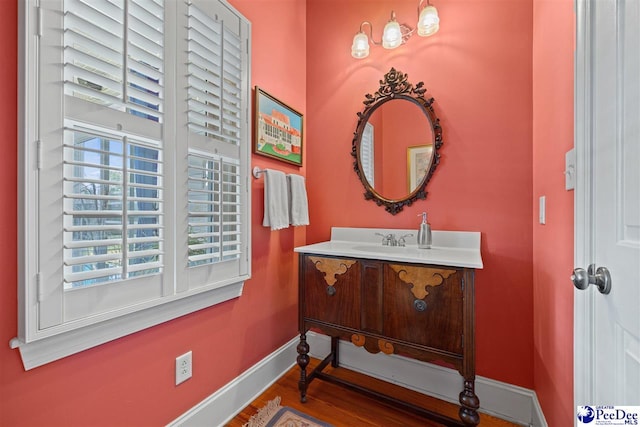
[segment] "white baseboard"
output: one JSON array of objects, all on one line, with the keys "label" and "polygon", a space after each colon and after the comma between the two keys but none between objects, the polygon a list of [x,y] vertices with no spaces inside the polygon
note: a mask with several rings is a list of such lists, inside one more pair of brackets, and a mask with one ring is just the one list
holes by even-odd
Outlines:
[{"label": "white baseboard", "polygon": [[533,412],[533,416],[531,426],[537,426],[548,427],[545,417],[540,404],[534,391],[534,397],[533,406],[534,404]]},{"label": "white baseboard", "polygon": [[188,427],[221,426],[225,425],[283,375],[296,363],[297,352],[296,348],[300,337],[296,337],[262,360],[216,392],[167,425],[173,427]]},{"label": "white baseboard", "polygon": [[[289,342],[169,424],[172,427],[222,426],[229,421],[293,366],[297,357],[296,347],[300,338],[296,337]],[[435,397],[442,400],[458,404],[458,396],[462,388],[462,379],[457,371],[396,355],[372,354],[341,339],[339,346],[340,366]],[[522,425],[536,427],[548,427],[534,391],[483,377],[476,376],[476,393],[480,399],[480,411]],[[310,356],[322,359],[330,352],[330,338],[324,335],[308,331],[307,340],[310,347]]]}]

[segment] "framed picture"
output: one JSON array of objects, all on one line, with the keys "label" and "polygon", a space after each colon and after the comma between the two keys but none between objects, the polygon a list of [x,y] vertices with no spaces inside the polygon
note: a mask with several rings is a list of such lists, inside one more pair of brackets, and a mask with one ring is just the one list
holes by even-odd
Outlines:
[{"label": "framed picture", "polygon": [[433,152],[433,144],[426,145],[414,146],[407,147],[407,161],[408,183],[408,190],[410,194],[417,186],[421,184],[431,164]]},{"label": "framed picture", "polygon": [[270,157],[300,166],[302,165],[303,136],[303,115],[256,86],[255,91],[255,130],[254,153]]}]

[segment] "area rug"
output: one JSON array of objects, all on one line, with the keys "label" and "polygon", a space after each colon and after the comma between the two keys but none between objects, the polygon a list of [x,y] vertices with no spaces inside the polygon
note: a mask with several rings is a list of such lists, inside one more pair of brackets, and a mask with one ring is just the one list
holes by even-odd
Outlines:
[{"label": "area rug", "polygon": [[332,425],[322,421],[289,407],[280,405],[281,400],[280,396],[268,402],[266,406],[260,409],[258,413],[251,417],[247,423],[242,427],[333,427]]}]

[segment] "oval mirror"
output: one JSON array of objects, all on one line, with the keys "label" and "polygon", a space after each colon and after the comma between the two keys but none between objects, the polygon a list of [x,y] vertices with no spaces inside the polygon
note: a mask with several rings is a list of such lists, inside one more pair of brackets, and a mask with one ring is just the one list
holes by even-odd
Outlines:
[{"label": "oval mirror", "polygon": [[365,109],[357,114],[359,118],[352,145],[352,154],[355,158],[354,169],[365,187],[365,198],[373,200],[379,205],[383,205],[388,212],[395,214],[418,199],[426,199],[426,186],[439,163],[439,149],[442,144],[442,130],[433,108],[433,98],[426,99],[422,81],[414,85],[408,82],[406,75],[392,68],[381,83],[380,89],[373,95],[367,94],[364,103]]}]

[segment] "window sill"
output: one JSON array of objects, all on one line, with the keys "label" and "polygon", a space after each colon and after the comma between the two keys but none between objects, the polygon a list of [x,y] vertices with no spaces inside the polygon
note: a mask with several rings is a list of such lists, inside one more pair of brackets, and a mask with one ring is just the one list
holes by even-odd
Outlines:
[{"label": "window sill", "polygon": [[18,348],[23,362],[24,369],[29,370],[125,336],[185,315],[238,297],[242,294],[244,280],[221,287],[190,295],[167,303],[96,324],[84,327],[47,338],[27,343],[15,338],[10,341],[11,348]]}]

